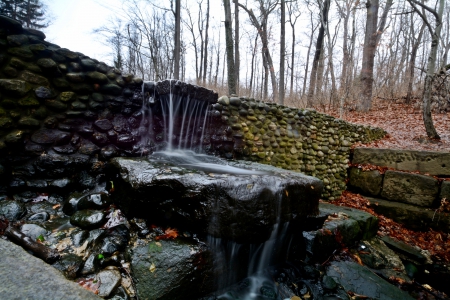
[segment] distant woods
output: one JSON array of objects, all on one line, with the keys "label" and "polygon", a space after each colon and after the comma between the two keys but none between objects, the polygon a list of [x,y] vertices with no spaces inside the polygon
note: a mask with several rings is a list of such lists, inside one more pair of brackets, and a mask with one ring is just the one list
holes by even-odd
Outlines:
[{"label": "distant woods", "polygon": [[0,0],[0,13],[16,20],[20,22],[22,26],[34,29],[42,29],[48,27],[49,23],[47,18],[44,4],[37,0]]}]

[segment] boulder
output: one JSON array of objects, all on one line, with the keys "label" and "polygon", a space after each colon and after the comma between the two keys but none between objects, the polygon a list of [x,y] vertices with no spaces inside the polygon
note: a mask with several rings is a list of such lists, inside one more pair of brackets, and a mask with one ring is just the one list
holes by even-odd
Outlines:
[{"label": "boulder", "polygon": [[[315,178],[298,173],[255,163],[233,162],[229,166],[208,164],[203,165],[203,170],[164,161],[159,160],[114,158],[112,164],[120,175],[118,180],[113,176],[115,191],[113,196],[124,212],[148,219],[157,220],[214,236],[239,241],[254,243],[263,242],[269,237],[273,227],[277,222],[300,221],[307,216],[317,213],[318,200],[322,190],[322,182]],[[244,175],[230,174],[219,174],[234,166],[231,172],[242,172]]]},{"label": "boulder", "polygon": [[184,241],[178,238],[172,241],[164,240],[157,242],[148,242],[141,241],[135,243],[126,250],[131,260],[131,269],[136,281],[137,292],[139,299],[165,299],[169,300],[186,299],[198,299],[201,295],[212,291],[211,281],[212,263],[209,253],[205,247],[200,244]]},{"label": "boulder", "polygon": [[364,193],[374,196],[378,195],[380,193],[382,185],[383,177],[378,170],[363,171],[361,168],[351,167],[349,173],[349,183],[350,187],[354,188]]}]

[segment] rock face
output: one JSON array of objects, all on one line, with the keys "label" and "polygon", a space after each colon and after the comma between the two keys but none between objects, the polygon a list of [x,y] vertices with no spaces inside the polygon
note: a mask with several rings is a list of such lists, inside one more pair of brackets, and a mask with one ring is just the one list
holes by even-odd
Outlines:
[{"label": "rock face", "polygon": [[212,266],[210,256],[205,247],[176,239],[173,241],[165,241],[145,243],[141,245],[134,246],[127,248],[128,254],[131,258],[131,267],[133,274],[137,280],[136,286],[139,299],[165,299],[169,300],[188,299],[195,299],[200,295],[211,291],[212,286]]},{"label": "rock face", "polygon": [[202,171],[187,169],[164,163],[142,159],[113,158],[112,164],[120,175],[120,180],[115,180],[115,198],[125,212],[149,219],[163,219],[168,223],[206,233],[214,236],[238,241],[251,242],[262,242],[268,238],[272,230],[273,225],[277,223],[279,218],[281,222],[300,220],[308,215],[315,214],[322,188],[322,182],[315,178],[298,173],[258,164],[246,164],[247,168],[251,168],[269,173],[262,175],[256,175],[208,174]]},{"label": "rock face", "polygon": [[2,254],[0,257],[0,264],[3,266],[0,269],[0,278],[2,282],[0,286],[0,294],[3,299],[69,299],[73,300],[90,299],[101,299],[92,293],[84,289],[75,283],[67,280],[64,277],[59,271],[48,265],[41,260],[32,256],[20,247],[13,244],[0,238],[0,250]]}]

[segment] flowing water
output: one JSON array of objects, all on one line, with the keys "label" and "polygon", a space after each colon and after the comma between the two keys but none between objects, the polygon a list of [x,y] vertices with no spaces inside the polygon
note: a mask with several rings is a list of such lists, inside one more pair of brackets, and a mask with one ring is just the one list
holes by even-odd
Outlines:
[{"label": "flowing water", "polygon": [[[190,169],[201,170],[208,173],[243,175],[266,175],[270,172],[233,167],[223,160],[203,153],[202,146],[209,114],[209,103],[197,99],[195,94],[181,96],[172,92],[172,84],[168,94],[160,95],[155,94],[156,86],[151,82],[144,82],[142,92],[144,97],[142,113],[145,117],[141,123],[142,133],[142,141],[146,144],[153,143],[152,139],[163,141],[162,146],[155,148],[159,151],[153,152],[150,158],[165,161],[178,166]],[[282,260],[287,256],[286,234],[289,223],[280,223],[281,203],[281,195],[277,196],[278,207],[274,207],[278,216],[269,239],[261,244],[239,244],[233,241],[226,241],[216,237],[209,236],[207,241],[215,256],[216,278],[216,284],[219,290],[212,299],[241,299],[245,300],[258,299],[280,299],[277,295],[277,289],[273,280],[268,272],[268,267],[277,261]],[[246,278],[236,286],[236,281]],[[154,126],[159,121],[163,126]],[[149,91],[144,90],[144,85]]]}]

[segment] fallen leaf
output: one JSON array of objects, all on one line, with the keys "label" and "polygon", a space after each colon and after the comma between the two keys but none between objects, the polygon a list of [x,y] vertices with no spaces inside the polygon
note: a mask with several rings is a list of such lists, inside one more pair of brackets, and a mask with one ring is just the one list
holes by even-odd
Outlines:
[{"label": "fallen leaf", "polygon": [[61,204],[57,204],[52,207],[53,209],[57,209],[61,207]]},{"label": "fallen leaf", "polygon": [[149,269],[151,273],[152,273],[156,271],[156,265],[155,267],[154,263],[152,263]]},{"label": "fallen leaf", "polygon": [[176,229],[167,228],[164,235],[162,235],[155,237],[155,240],[166,239],[175,239],[178,235],[178,233]]}]

